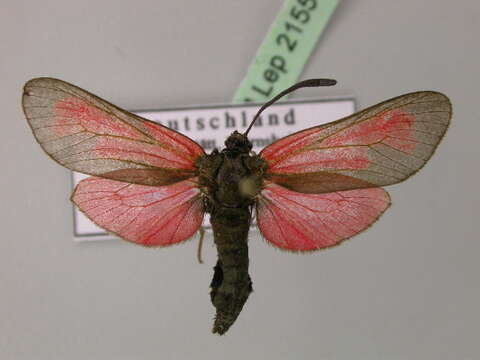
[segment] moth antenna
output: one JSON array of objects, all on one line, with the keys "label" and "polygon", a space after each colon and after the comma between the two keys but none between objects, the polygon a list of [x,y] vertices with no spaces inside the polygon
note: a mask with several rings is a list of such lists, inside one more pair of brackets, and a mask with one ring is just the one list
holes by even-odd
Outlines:
[{"label": "moth antenna", "polygon": [[308,79],[297,83],[281,92],[269,101],[262,106],[258,111],[247,129],[244,134],[246,136],[261,113],[268,107],[274,103],[282,97],[300,88],[307,87],[332,86],[338,82],[333,79]]}]

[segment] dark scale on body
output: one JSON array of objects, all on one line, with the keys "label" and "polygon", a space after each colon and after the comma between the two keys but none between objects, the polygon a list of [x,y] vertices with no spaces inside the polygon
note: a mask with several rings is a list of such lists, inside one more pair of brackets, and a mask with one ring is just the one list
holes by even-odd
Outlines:
[{"label": "dark scale on body", "polygon": [[252,284],[248,271],[249,262],[248,251],[248,233],[251,221],[254,198],[261,191],[263,173],[266,169],[266,163],[257,155],[251,153],[252,145],[245,135],[235,131],[225,142],[226,148],[222,151],[215,150],[209,155],[204,156],[198,160],[199,179],[205,198],[205,210],[211,214],[210,220],[218,253],[218,260],[214,270],[214,275],[211,285],[211,300],[216,309],[216,316],[212,332],[220,334],[224,334],[234,322],[240,313],[252,290]]}]

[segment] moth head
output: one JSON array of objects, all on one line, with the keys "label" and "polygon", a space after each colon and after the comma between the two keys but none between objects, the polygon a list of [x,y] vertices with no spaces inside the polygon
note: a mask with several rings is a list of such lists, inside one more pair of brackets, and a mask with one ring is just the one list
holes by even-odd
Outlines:
[{"label": "moth head", "polygon": [[225,145],[228,150],[245,153],[249,153],[250,152],[252,148],[252,144],[251,143],[248,139],[246,135],[242,134],[237,131],[235,131],[225,140]]}]

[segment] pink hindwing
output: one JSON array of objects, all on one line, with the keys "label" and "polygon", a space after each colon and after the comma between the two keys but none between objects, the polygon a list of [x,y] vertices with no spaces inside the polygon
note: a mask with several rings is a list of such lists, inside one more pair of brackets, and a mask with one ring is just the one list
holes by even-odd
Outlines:
[{"label": "pink hindwing", "polygon": [[307,194],[295,192],[270,182],[266,182],[257,202],[257,215],[258,225],[264,237],[271,243],[280,248],[293,251],[305,251],[321,249],[335,245],[366,229],[389,207],[390,200],[387,192],[380,188],[360,189],[321,194]]},{"label": "pink hindwing", "polygon": [[196,183],[196,179],[187,180],[166,186],[149,186],[132,184],[95,177],[91,177],[79,182],[72,196],[72,200],[89,219],[106,230],[119,236],[126,240],[145,246],[164,246],[178,243],[191,237],[200,228],[204,214],[200,192]]}]

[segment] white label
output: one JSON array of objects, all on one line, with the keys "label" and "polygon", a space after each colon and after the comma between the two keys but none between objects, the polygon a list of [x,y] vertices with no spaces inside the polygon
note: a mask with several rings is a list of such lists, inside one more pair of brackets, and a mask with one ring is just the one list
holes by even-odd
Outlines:
[{"label": "white label", "polygon": [[[135,111],[136,114],[178,131],[197,142],[209,153],[215,148],[222,149],[226,138],[235,130],[242,132],[247,128],[251,120],[259,108],[259,104],[243,104],[237,105],[203,106],[178,109],[173,109],[153,111]],[[258,152],[266,146],[275,141],[292,133],[339,119],[352,114],[355,108],[354,99],[339,99],[337,100],[324,100],[292,101],[275,104],[264,111],[249,133],[249,139],[253,145],[253,151]],[[74,207],[74,237],[78,240],[93,240],[115,238],[109,234],[86,218],[84,214]],[[73,186],[88,176],[73,172]],[[204,225],[209,226],[208,216],[206,217]]]}]

